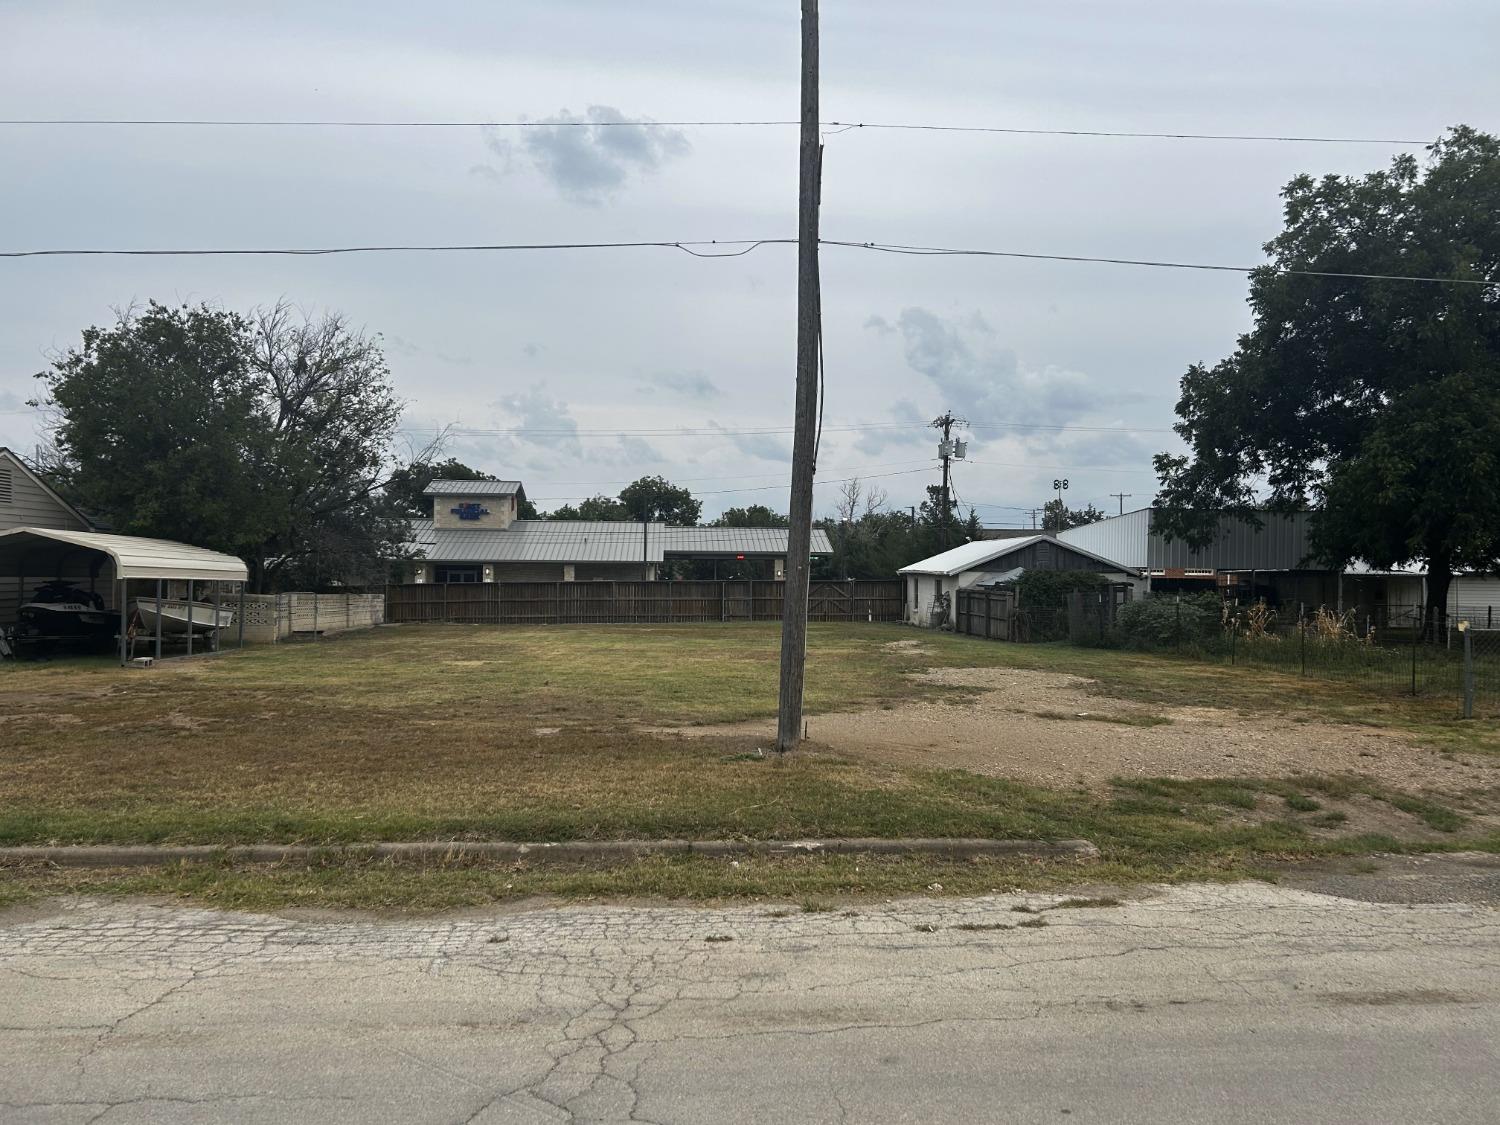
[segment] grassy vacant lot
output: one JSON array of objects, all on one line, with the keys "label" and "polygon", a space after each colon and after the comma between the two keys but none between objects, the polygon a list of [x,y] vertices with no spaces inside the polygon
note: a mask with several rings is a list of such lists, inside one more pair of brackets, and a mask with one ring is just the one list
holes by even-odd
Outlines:
[{"label": "grassy vacant lot", "polygon": [[[1104,849],[1106,870],[1153,877],[1235,870],[1271,857],[1402,848],[1418,839],[1339,836],[1322,802],[1353,790],[1407,812],[1428,847],[1437,831],[1473,847],[1496,843],[1473,832],[1466,809],[1354,779],[1272,778],[1185,782],[1133,778],[1107,796],[1023,785],[1000,778],[800,753],[783,763],[756,756],[753,744],[648,733],[654,724],[745,720],[774,714],[778,633],[773,625],[596,628],[403,627],[136,670],[100,663],[0,666],[0,842],[337,842],[381,839],[886,836],[1087,837]],[[1347,687],[1144,656],[1053,646],[1018,646],[923,633],[921,654],[910,651],[914,631],[896,626],[814,625],[809,642],[808,706],[811,713],[962,695],[965,689],[914,682],[908,674],[927,668],[1007,664],[1097,677],[1099,691],[1163,705],[1210,706],[1381,725],[1449,750],[1500,753],[1496,724],[1455,722],[1434,704],[1360,695]],[[930,865],[825,862],[744,868],[689,862],[646,864],[625,875],[460,869],[406,873],[357,865],[255,875],[218,869],[116,877],[112,885],[140,890],[178,888],[219,901],[397,901],[445,904],[552,888],[703,895],[927,885]],[[980,866],[939,879],[946,887],[1024,883],[1059,873]],[[12,885],[83,886],[91,876],[13,876]],[[246,898],[246,878],[270,899]]]}]

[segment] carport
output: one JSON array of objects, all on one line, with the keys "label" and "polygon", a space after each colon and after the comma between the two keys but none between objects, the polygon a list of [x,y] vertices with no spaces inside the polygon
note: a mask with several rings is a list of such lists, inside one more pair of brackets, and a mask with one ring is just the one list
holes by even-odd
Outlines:
[{"label": "carport", "polygon": [[[60,579],[82,584],[85,579],[91,593],[103,580],[119,622],[119,654],[122,665],[127,661],[129,603],[132,583],[136,583],[136,597],[148,601],[152,594],[141,595],[140,583],[154,583],[154,596],[157,608],[154,653],[160,659],[162,648],[162,608],[165,582],[185,582],[187,602],[191,605],[196,582],[212,582],[215,610],[219,605],[221,582],[238,584],[238,609],[236,616],[239,639],[243,644],[244,596],[248,572],[245,562],[233,556],[172,541],[102,533],[28,527],[0,531],[0,576],[17,578],[17,610],[25,602],[27,579]],[[188,610],[187,653],[193,652],[192,610]]]}]

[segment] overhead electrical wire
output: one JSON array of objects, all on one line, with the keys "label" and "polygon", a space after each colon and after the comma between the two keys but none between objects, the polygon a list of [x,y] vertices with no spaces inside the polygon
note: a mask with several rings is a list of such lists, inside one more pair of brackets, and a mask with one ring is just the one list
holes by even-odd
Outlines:
[{"label": "overhead electrical wire", "polygon": [[916,256],[983,257],[1103,264],[1240,273],[1247,274],[1266,269],[1281,275],[1363,280],[1374,280],[1442,284],[1471,285],[1490,287],[1500,283],[1495,280],[1297,269],[1279,267],[1271,263],[1258,266],[1243,266],[1095,256],[1070,255],[971,248],[958,248],[834,240],[820,240],[823,245]]},{"label": "overhead electrical wire", "polygon": [[[856,480],[884,479],[890,477],[931,472],[931,466],[925,466],[921,468],[874,474],[862,474],[843,478],[815,479],[813,484],[822,485],[844,483]],[[696,492],[694,496],[705,496],[724,495],[749,492],[772,491],[788,487],[786,481],[770,485]],[[587,496],[550,496],[529,498],[535,503],[591,499]]]},{"label": "overhead electrical wire", "polygon": [[[658,427],[635,429],[535,428],[525,426],[490,428],[433,425],[402,427],[401,432],[416,435],[441,432],[456,436],[488,436],[693,437],[746,436],[785,436],[794,432],[790,426],[772,427],[730,428],[711,426]],[[1173,433],[1170,428],[993,422],[966,424],[973,430],[1008,429],[1039,430],[1049,432],[1153,433]],[[859,432],[898,429],[925,430],[931,428],[928,422],[870,422],[866,423],[828,424],[823,427],[825,432]]]},{"label": "overhead electrical wire", "polygon": [[[491,252],[661,248],[680,250],[698,257],[740,257],[765,245],[796,245],[794,237],[775,239],[481,244],[421,244],[296,248],[111,249],[101,248],[59,248],[0,252],[0,259],[84,256],[323,256],[402,252]],[[1245,266],[969,248],[944,247],[821,239],[819,245],[904,255],[943,257],[983,257],[1118,265],[1251,274],[1264,268],[1283,275],[1346,279],[1494,287],[1500,282],[1485,279],[1294,269],[1281,268],[1272,264]],[[699,251],[705,247],[737,247],[729,252]]]},{"label": "overhead electrical wire", "polygon": [[[786,119],[698,120],[586,120],[380,119],[242,119],[184,118],[0,118],[0,126],[29,127],[91,126],[95,127],[366,128],[421,129],[480,128],[600,128],[623,127],[715,128],[726,127],[798,127],[801,121]],[[1430,144],[1432,139],[1331,135],[1210,133],[1132,130],[1102,130],[865,121],[855,122],[832,120],[820,122],[820,128],[845,132],[854,130],[1063,137],[1226,142],[1422,146]]]},{"label": "overhead electrical wire", "polygon": [[[350,246],[303,248],[95,249],[50,249],[23,251],[0,251],[0,257],[13,258],[64,256],[328,256],[336,255],[404,252],[478,252],[661,248],[676,249],[700,257],[739,257],[767,244],[797,244],[794,239],[583,242],[549,243],[360,245]],[[698,248],[740,247],[732,252],[705,252]]]}]

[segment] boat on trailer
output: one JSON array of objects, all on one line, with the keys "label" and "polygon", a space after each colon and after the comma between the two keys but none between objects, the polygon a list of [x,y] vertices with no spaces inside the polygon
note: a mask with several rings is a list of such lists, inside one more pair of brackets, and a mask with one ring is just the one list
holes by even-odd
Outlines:
[{"label": "boat on trailer", "polygon": [[18,654],[56,649],[108,651],[117,635],[117,620],[106,608],[102,599],[98,594],[59,580],[45,583],[37,588],[31,599],[18,608],[16,624],[12,632],[9,646]]},{"label": "boat on trailer", "polygon": [[134,614],[139,622],[138,636],[155,636],[159,615],[162,634],[168,636],[205,633],[229,628],[235,620],[235,611],[228,607],[176,598],[162,598],[159,603],[155,598],[136,598],[133,605]]}]

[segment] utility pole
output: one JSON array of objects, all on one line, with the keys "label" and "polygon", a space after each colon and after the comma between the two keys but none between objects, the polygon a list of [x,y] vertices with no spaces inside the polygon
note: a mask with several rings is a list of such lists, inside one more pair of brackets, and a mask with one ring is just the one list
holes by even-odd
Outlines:
[{"label": "utility pole", "polygon": [[818,0],[801,0],[801,90],[799,196],[797,350],[793,460],[789,506],[788,554],[784,590],[776,751],[783,753],[792,750],[803,736],[803,705],[810,568],[810,547],[815,459],[815,429],[819,395],[818,364],[820,347],[819,212],[821,177],[821,145],[819,129],[819,51]]},{"label": "utility pole", "polygon": [[1131,498],[1134,494],[1118,493],[1108,495],[1119,500],[1119,514],[1123,516],[1123,500],[1126,498]]},{"label": "utility pole", "polygon": [[948,533],[951,522],[951,462],[955,459],[961,459],[965,456],[967,443],[962,441],[955,443],[951,438],[952,427],[956,424],[965,424],[964,420],[953,416],[949,410],[929,424],[941,432],[942,438],[939,444],[939,455],[942,465],[942,481],[939,507],[942,529],[942,548],[948,548]]},{"label": "utility pole", "polygon": [[1044,513],[1044,509],[1038,508],[1034,508],[1027,511],[1031,519],[1031,525],[1033,531],[1037,529],[1037,516]]}]

